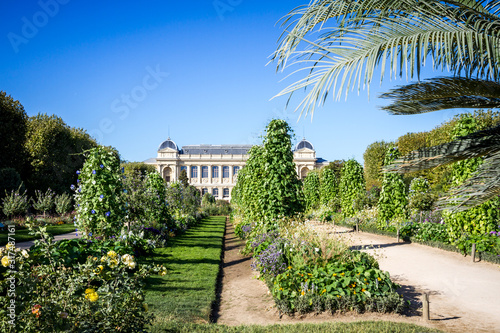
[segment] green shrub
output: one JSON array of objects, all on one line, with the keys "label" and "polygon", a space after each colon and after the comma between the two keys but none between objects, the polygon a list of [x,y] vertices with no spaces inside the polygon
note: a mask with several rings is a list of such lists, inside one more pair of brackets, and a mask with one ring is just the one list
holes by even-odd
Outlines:
[{"label": "green shrub", "polygon": [[73,208],[72,199],[70,195],[66,193],[62,193],[64,194],[58,195],[56,196],[54,200],[56,213],[60,215],[64,215],[70,212]]},{"label": "green shrub", "polygon": [[336,211],[340,208],[340,202],[338,199],[338,180],[333,170],[329,168],[322,168],[320,174],[320,192],[321,204],[330,207],[331,210]]},{"label": "green shrub", "polygon": [[321,196],[320,195],[320,181],[319,172],[313,170],[307,174],[303,181],[303,192],[307,211],[312,210],[317,208],[320,203]]},{"label": "green shrub", "polygon": [[46,213],[51,212],[54,207],[55,203],[54,200],[55,194],[49,187],[45,193],[41,192],[43,191],[37,190],[36,189],[35,194],[36,200],[32,198],[32,204],[33,208],[40,212],[42,212],[45,218]]},{"label": "green shrub", "polygon": [[[382,188],[378,202],[379,214],[379,227],[384,229],[387,225],[387,222],[395,218],[406,218],[406,207],[407,203],[406,190],[402,175],[395,173],[384,173],[383,177]],[[390,147],[386,152],[384,161],[384,165],[390,165],[396,159],[401,156],[397,147]]]},{"label": "green shrub", "polygon": [[150,222],[150,226],[167,227],[172,227],[173,225],[171,216],[167,206],[166,197],[166,184],[164,180],[157,171],[155,171],[148,174],[146,180],[146,190],[148,197],[148,204],[146,207],[146,220]]},{"label": "green shrub", "polygon": [[123,185],[119,165],[119,161],[115,153],[104,147],[100,146],[86,152],[86,160],[81,171],[77,171],[79,184],[76,190],[75,200],[77,205],[76,225],[79,232],[86,238],[97,235],[106,238],[119,234],[123,226],[125,214],[125,205],[123,193]]},{"label": "green shrub", "polygon": [[9,218],[16,216],[24,216],[29,208],[29,202],[25,191],[20,195],[20,186],[16,191],[12,190],[9,195],[7,192],[5,197],[2,201],[2,210],[5,215]]},{"label": "green shrub", "polygon": [[363,171],[363,167],[354,159],[349,159],[351,160],[346,161],[343,167],[342,171],[342,175],[340,183],[341,209],[344,217],[351,217],[356,213],[355,206],[355,202],[359,194],[365,192],[365,184]]},{"label": "green shrub", "polygon": [[430,211],[435,199],[433,195],[430,190],[430,184],[428,180],[424,178],[420,177],[416,177],[411,181],[409,189],[408,208],[411,214],[415,214],[421,211]]}]

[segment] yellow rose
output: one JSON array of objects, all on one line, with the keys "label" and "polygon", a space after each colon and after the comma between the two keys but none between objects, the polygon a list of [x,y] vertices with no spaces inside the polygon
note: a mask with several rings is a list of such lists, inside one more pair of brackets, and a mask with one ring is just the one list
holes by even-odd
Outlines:
[{"label": "yellow rose", "polygon": [[5,257],[2,257],[1,262],[4,267],[7,267],[8,266],[10,261],[8,257],[7,256],[3,256]]},{"label": "yellow rose", "polygon": [[85,298],[92,302],[96,302],[99,297],[97,293],[96,291],[95,293],[95,289],[92,289],[90,288],[85,290]]},{"label": "yellow rose", "polygon": [[7,251],[12,250],[10,249],[14,249],[14,246],[10,244],[7,244],[5,247]]},{"label": "yellow rose", "polygon": [[108,259],[104,256],[102,256],[100,260],[101,262],[102,263],[106,261]]},{"label": "yellow rose", "polygon": [[132,261],[130,262],[127,263],[127,264],[130,269],[135,269],[136,265],[136,263]]},{"label": "yellow rose", "polygon": [[115,251],[111,250],[107,253],[107,256],[111,258],[115,258],[117,255],[117,253]]},{"label": "yellow rose", "polygon": [[102,271],[104,267],[101,265],[100,265],[96,268],[95,272],[96,274],[100,274]]},{"label": "yellow rose", "polygon": [[25,249],[24,248],[21,252],[22,256],[26,258],[30,257],[29,256],[28,251]]},{"label": "yellow rose", "polygon": [[109,262],[109,267],[111,268],[115,268],[119,263],[117,259],[111,259]]},{"label": "yellow rose", "polygon": [[166,275],[167,273],[167,269],[165,267],[161,267],[160,272],[159,270],[159,275],[162,276]]}]

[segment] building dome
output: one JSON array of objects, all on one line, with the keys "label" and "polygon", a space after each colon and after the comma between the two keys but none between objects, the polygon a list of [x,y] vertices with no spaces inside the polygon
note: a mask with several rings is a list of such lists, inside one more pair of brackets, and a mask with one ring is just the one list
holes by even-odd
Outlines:
[{"label": "building dome", "polygon": [[295,150],[295,151],[300,150],[304,148],[306,148],[314,151],[314,148],[312,144],[304,138],[296,145]]},{"label": "building dome", "polygon": [[162,150],[166,148],[170,148],[178,151],[178,148],[175,142],[169,138],[166,141],[162,142],[163,143],[159,146],[158,151]]}]

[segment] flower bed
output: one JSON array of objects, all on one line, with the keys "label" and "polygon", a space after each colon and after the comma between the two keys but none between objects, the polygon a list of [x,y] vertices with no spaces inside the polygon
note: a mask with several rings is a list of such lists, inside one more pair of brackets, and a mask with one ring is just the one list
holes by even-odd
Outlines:
[{"label": "flower bed", "polygon": [[[254,260],[252,267],[260,273],[260,278],[266,282],[279,310],[286,314],[329,311],[333,313],[337,311],[347,311],[402,312],[404,305],[403,298],[395,292],[399,286],[391,281],[388,273],[381,271],[375,259],[366,253],[351,250],[342,242],[338,239],[329,239],[318,234],[304,224],[295,222],[284,222],[278,231],[262,233],[257,230],[250,231],[247,241],[249,251],[253,254]],[[247,224],[244,228],[249,229]]]}]

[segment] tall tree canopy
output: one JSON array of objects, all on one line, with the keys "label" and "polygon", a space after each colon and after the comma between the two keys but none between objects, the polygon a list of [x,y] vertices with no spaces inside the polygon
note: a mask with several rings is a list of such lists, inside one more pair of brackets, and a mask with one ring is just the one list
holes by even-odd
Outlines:
[{"label": "tall tree canopy", "polygon": [[[307,71],[306,76],[282,91],[279,95],[291,95],[297,90],[309,87],[309,91],[298,107],[303,112],[312,114],[318,104],[323,104],[329,93],[336,99],[354,87],[369,86],[378,67],[383,80],[387,68],[391,77],[420,78],[421,68],[428,60],[436,70],[450,70],[450,77],[439,77],[399,87],[380,96],[392,100],[391,104],[383,108],[393,114],[415,114],[453,108],[488,108],[500,106],[499,62],[500,58],[500,17],[500,1],[462,0],[451,1],[441,0],[313,0],[310,4],[293,10],[284,20],[285,31],[273,58],[279,70],[285,68],[289,63],[302,65],[301,70]],[[453,191],[455,209],[462,210],[481,203],[500,193],[500,126],[462,137],[443,145],[421,149],[402,158],[385,169],[400,172],[415,171],[478,156],[485,156],[484,162],[474,177]],[[441,200],[441,207],[452,201]]]}]

